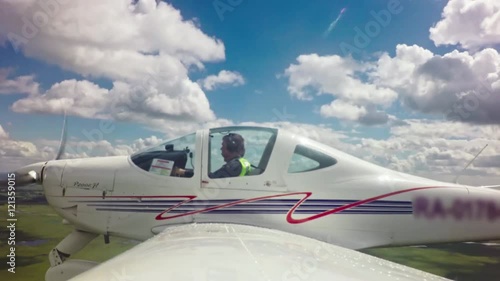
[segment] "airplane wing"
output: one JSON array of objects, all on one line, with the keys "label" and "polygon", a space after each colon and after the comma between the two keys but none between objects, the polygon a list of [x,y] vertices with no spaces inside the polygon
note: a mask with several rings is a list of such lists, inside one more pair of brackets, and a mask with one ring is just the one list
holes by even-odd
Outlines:
[{"label": "airplane wing", "polygon": [[115,257],[71,279],[73,281],[90,280],[94,281],[177,280],[183,281],[192,280],[215,280],[219,281],[256,280],[329,280],[365,281],[370,280],[388,281],[393,280],[405,281],[412,280],[417,281],[450,280],[349,249],[343,248],[301,236],[279,231],[251,226],[228,224],[189,224],[191,225],[174,226],[166,229],[154,237]]}]

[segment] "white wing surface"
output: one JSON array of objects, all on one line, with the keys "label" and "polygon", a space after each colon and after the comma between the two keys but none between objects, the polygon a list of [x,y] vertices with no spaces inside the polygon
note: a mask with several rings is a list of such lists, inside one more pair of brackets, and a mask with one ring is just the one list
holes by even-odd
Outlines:
[{"label": "white wing surface", "polygon": [[394,280],[404,281],[411,280],[417,281],[449,280],[421,271],[358,252],[308,238],[279,231],[249,226],[229,224],[193,224],[171,227],[166,229],[154,237],[72,279],[74,281],[88,280],[95,281],[175,280],[184,281],[192,280],[243,281],[269,280],[267,281],[332,280],[360,281],[373,280],[385,281]]}]

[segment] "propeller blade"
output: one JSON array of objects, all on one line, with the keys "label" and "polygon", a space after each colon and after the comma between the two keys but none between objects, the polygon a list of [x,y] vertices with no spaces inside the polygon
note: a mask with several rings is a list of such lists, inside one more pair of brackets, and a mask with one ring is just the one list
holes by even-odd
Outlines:
[{"label": "propeller blade", "polygon": [[[15,180],[15,186],[19,187],[36,183],[41,185],[42,181],[41,174],[43,168],[47,162],[40,162],[31,164],[18,169],[15,171],[7,173],[0,173],[0,187],[7,187],[9,184],[9,180],[11,183]],[[56,156],[55,160],[61,159],[64,153],[67,139],[67,118],[66,111],[64,111],[64,118],[60,144],[58,152]]]},{"label": "propeller blade", "polygon": [[64,116],[63,127],[62,131],[60,144],[58,152],[56,156],[55,160],[61,159],[62,155],[63,156],[66,144],[67,136],[67,127],[66,125],[67,121],[67,117],[66,112],[65,110]]}]

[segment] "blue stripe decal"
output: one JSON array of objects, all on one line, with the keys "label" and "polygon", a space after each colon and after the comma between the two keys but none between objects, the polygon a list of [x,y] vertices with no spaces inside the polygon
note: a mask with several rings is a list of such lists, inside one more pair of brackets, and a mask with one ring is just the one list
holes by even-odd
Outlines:
[{"label": "blue stripe decal", "polygon": [[[167,203],[175,204],[185,202],[184,204],[211,204],[209,203],[220,205],[220,204],[238,202],[236,201],[247,200],[245,199],[236,199],[214,200],[193,200],[186,202],[187,200],[178,199],[172,200],[173,199],[157,200],[142,199],[132,200],[124,200],[112,198],[106,198],[108,199],[96,200],[72,200],[69,202],[80,203],[140,203],[138,204],[147,203]],[[302,203],[305,204],[309,203],[322,204],[347,204],[357,202],[360,200],[338,200],[316,199],[308,199]],[[278,203],[287,204],[285,203],[292,204],[297,203],[300,199],[264,199],[262,200],[257,200],[253,202],[247,202],[244,204],[265,203],[280,204]],[[398,201],[376,200],[376,201],[365,203],[366,204],[377,204],[400,205],[406,205],[412,203],[409,201]]]},{"label": "blue stripe decal", "polygon": [[[170,205],[160,204],[115,204],[104,203],[102,204],[88,204],[88,206],[97,207],[141,207],[143,208],[152,207],[162,208],[166,209],[175,206],[174,204]],[[287,210],[293,207],[295,204],[277,205],[255,204],[250,205],[244,204],[235,205],[224,207],[227,208],[286,208]],[[410,209],[413,207],[411,205],[405,206],[399,206],[369,205],[367,204],[354,207],[355,208],[370,208],[393,209]],[[313,205],[301,204],[299,209],[306,208],[313,208],[330,209],[340,207],[344,204],[328,205]],[[220,205],[195,205],[195,206],[184,204],[178,207],[187,209],[194,210],[201,208],[209,208],[218,206]]]},{"label": "blue stripe decal", "polygon": [[[204,212],[205,213],[230,214],[286,214],[289,210],[224,210],[215,210]],[[376,211],[358,210],[345,210],[337,214],[411,214],[413,211],[394,211],[390,210],[384,211],[380,210]],[[116,211],[120,212],[157,213],[165,210],[153,209],[124,209],[102,208],[97,208],[98,211]],[[321,212],[314,210],[295,210],[295,213],[300,214],[316,214]],[[170,211],[169,213],[185,213],[185,211],[175,209]]]},{"label": "blue stripe decal", "polygon": [[[248,202],[239,202],[253,199],[239,199],[193,200],[184,198],[174,199],[142,198],[133,199],[127,198],[108,198],[103,199],[85,200],[76,200],[70,202],[81,203],[86,203],[90,207],[95,207],[97,211],[129,212],[130,213],[162,213],[169,209],[168,213],[175,214],[184,214],[192,212],[199,212],[203,214],[288,214],[293,207],[297,206],[294,213],[299,214],[320,214],[353,203],[360,202],[359,200],[343,199],[308,199],[304,201],[297,207],[301,199],[265,199]],[[412,201],[405,201],[374,200],[339,212],[337,214],[363,214],[367,215],[392,214],[412,214]]]},{"label": "blue stripe decal", "polygon": [[[366,209],[364,208],[360,209],[356,209],[352,209],[344,210],[344,212],[352,211],[373,212],[412,212],[412,209]],[[270,211],[284,212],[287,213],[290,209],[255,209],[233,208],[226,208],[222,210],[235,211],[239,211],[243,212],[247,211],[256,212],[260,212],[264,213]],[[140,208],[142,209],[134,208],[118,208],[102,207],[96,209],[101,210],[118,210],[116,211],[125,210],[154,210],[157,212],[162,212],[166,209],[150,208]],[[170,210],[169,213],[186,213],[196,211],[196,209],[176,208],[177,209]],[[311,210],[303,209],[298,209],[294,212],[306,212],[319,213],[327,211],[331,209],[315,209]],[[220,208],[215,210],[208,210],[204,212],[213,212],[220,211]]]}]

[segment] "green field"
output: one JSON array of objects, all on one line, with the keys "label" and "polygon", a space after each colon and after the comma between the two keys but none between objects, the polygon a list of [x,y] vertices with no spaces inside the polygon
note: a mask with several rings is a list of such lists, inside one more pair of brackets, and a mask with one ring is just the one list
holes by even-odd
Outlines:
[{"label": "green field", "polygon": [[500,246],[493,247],[477,244],[454,243],[454,244],[433,245],[426,248],[403,247],[393,248],[385,248],[366,250],[364,252],[389,260],[412,267],[419,269],[457,281],[496,281],[500,280]]},{"label": "green field", "polygon": [[[384,248],[365,250],[366,253],[459,281],[496,281],[500,280],[500,246],[489,246],[478,244],[455,243],[429,246],[424,248],[408,247]],[[16,274],[7,272],[8,266],[5,262],[9,247],[6,242],[9,234],[4,226],[0,229],[0,252],[3,260],[0,266],[0,280],[26,281],[31,280],[35,281],[44,280],[45,272],[49,266],[47,256],[50,250],[72,230],[71,226],[62,224],[62,219],[54,213],[48,205],[27,205],[18,203],[16,238]],[[102,237],[95,240],[73,258],[85,259],[97,261],[103,261],[132,247],[136,242],[112,237],[110,244],[104,244]],[[6,205],[2,205],[0,209],[0,219],[5,223],[7,212]],[[32,244],[26,246],[26,241]]]},{"label": "green field", "polygon": [[[72,231],[72,227],[62,223],[62,218],[55,214],[51,208],[47,205],[22,205],[18,203],[16,207],[18,212],[17,216],[16,243],[16,272],[14,275],[6,270],[10,267],[5,262],[9,247],[6,242],[9,234],[3,226],[0,235],[0,251],[2,258],[2,262],[0,265],[0,280],[25,281],[37,281],[44,280],[45,272],[49,268],[49,264],[47,256],[51,249],[56,245],[67,235]],[[134,241],[130,241],[118,238],[111,238],[110,244],[104,244],[103,239],[96,238],[89,245],[72,258],[103,261],[112,257],[128,249],[134,245]],[[6,222],[7,209],[5,205],[1,205],[0,217],[1,221]],[[22,241],[32,241],[34,245],[27,245]]]}]

